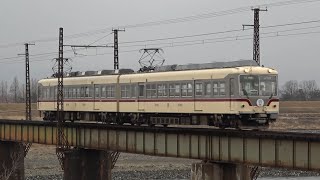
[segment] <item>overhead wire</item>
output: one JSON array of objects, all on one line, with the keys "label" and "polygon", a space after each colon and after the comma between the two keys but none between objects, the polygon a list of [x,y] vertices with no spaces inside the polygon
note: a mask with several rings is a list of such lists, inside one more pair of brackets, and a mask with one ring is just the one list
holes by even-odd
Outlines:
[{"label": "overhead wire", "polygon": [[[186,38],[197,37],[204,36],[221,34],[235,32],[239,32],[244,30],[242,29],[236,29],[232,30],[222,31],[217,32],[205,33],[193,35],[178,36],[176,37],[163,38],[144,40],[127,42],[123,43],[118,43],[121,44],[130,44],[140,42],[148,42],[157,41],[170,40]],[[241,37],[239,36],[228,36],[226,37],[221,37],[210,39],[193,40],[189,41],[168,42],[160,43],[147,44],[127,45],[121,46],[122,48],[133,47],[142,47],[142,46],[146,47],[152,45],[174,44],[181,43],[200,41],[216,40],[230,38]],[[263,28],[271,28],[288,26],[305,24],[314,23],[320,22],[320,20],[313,20],[312,21],[308,21],[296,22],[283,24],[264,26],[260,27]],[[319,27],[320,26],[312,26],[314,27],[309,27],[295,28],[291,29],[268,32],[266,33],[276,33],[290,31],[301,30]],[[31,54],[30,57],[48,57],[52,55],[55,55],[59,52],[49,52],[47,53]],[[8,62],[9,60],[16,59],[21,59],[24,57],[18,56],[13,56],[15,57],[10,57],[0,58],[0,62]],[[92,42],[91,44],[95,43],[108,36],[113,33],[110,33]],[[73,52],[73,50],[64,50],[64,53]],[[87,49],[85,48],[79,48],[78,50]],[[244,29],[247,30],[252,29],[250,28],[248,29]],[[260,34],[265,34],[266,32],[262,33]],[[245,35],[248,36],[250,35]]]},{"label": "overhead wire", "polygon": [[[283,1],[271,3],[262,4],[253,6],[247,6],[221,11],[206,13],[199,14],[185,17],[168,19],[155,21],[151,21],[149,22],[125,25],[118,26],[118,27],[129,28],[134,28],[161,25],[179,23],[198,20],[202,19],[206,19],[216,17],[234,14],[243,12],[248,11],[252,8],[255,7],[260,7],[264,6],[269,7],[275,7],[291,5],[298,4],[306,3],[319,2],[320,0],[286,0],[288,1]],[[111,30],[112,26],[107,28],[94,30],[85,32],[67,35],[63,38],[68,38],[72,39],[73,38],[77,38],[89,36],[105,33]],[[59,38],[53,37],[52,38],[48,38],[26,41],[29,42],[49,42],[57,40]],[[19,46],[25,42],[20,42],[18,43],[12,43],[0,45],[0,48],[6,48],[10,47]]]}]

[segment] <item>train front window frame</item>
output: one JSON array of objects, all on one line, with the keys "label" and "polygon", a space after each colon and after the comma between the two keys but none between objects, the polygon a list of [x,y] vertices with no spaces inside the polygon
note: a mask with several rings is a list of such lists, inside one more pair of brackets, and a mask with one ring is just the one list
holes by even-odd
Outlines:
[{"label": "train front window frame", "polygon": [[263,74],[259,75],[240,75],[239,78],[240,89],[239,89],[241,97],[242,96],[248,96],[246,97],[255,96],[265,96],[263,97],[272,96],[277,96],[278,93],[277,88],[277,75],[272,75]]}]

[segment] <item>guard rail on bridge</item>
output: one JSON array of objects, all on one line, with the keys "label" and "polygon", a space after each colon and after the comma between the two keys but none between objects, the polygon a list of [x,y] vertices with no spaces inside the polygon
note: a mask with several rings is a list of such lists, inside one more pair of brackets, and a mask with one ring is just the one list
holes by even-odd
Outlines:
[{"label": "guard rail on bridge", "polygon": [[[311,170],[320,170],[320,134],[264,131],[249,131],[196,128],[182,128],[172,127],[168,128],[160,127],[128,126],[122,126],[91,123],[66,123],[64,131],[71,146],[89,149],[107,150],[158,156],[164,156],[205,160],[214,162],[237,163],[258,166],[281,167],[292,169]],[[7,141],[28,142],[51,145],[56,144],[56,123],[52,122],[34,121],[22,121],[0,120],[0,141]]]}]

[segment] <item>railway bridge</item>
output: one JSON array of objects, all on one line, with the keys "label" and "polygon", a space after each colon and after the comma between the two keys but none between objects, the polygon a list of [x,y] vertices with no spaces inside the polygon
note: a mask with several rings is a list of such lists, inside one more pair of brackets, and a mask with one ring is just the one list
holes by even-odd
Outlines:
[{"label": "railway bridge", "polygon": [[[121,152],[141,154],[156,156],[162,156],[203,160],[202,162],[193,164],[191,168],[191,173],[192,179],[202,180],[203,179],[226,180],[230,179],[245,180],[250,179],[251,166],[265,166],[279,168],[283,168],[305,170],[320,170],[320,134],[265,131],[251,131],[229,130],[199,128],[163,127],[125,126],[109,125],[93,123],[65,123],[64,130],[70,146],[73,147],[66,155],[64,162],[64,179],[111,179],[111,170],[113,165],[112,161],[116,159],[118,153],[104,153],[107,152]],[[0,163],[10,166],[12,166],[10,159],[12,153],[17,154],[24,154],[23,150],[19,144],[29,142],[50,145],[56,145],[57,123],[40,121],[0,120]],[[14,173],[11,179],[24,179],[23,157],[19,168]]]}]

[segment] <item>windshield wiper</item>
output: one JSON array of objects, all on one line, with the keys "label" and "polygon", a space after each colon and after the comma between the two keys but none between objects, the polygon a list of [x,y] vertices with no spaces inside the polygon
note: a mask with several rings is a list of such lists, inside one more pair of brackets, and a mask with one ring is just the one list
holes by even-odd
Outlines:
[{"label": "windshield wiper", "polygon": [[244,89],[243,88],[243,92],[245,96],[249,99],[248,92]]},{"label": "windshield wiper", "polygon": [[270,100],[273,96],[273,93],[272,92],[269,98]]}]

